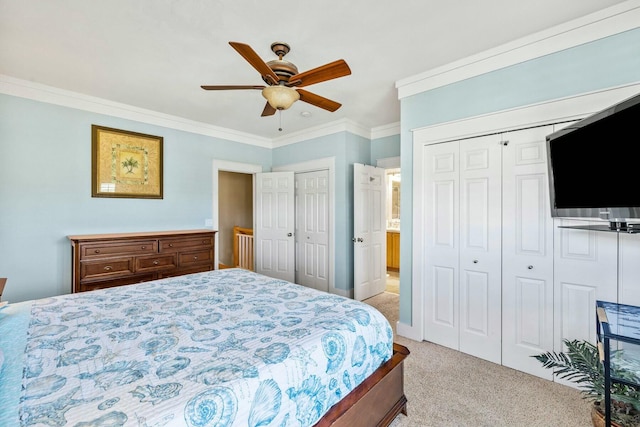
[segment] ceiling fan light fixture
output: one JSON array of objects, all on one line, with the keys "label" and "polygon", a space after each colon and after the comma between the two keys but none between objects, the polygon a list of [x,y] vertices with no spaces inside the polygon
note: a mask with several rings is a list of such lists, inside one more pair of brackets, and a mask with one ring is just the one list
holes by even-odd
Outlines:
[{"label": "ceiling fan light fixture", "polygon": [[265,87],[262,91],[263,96],[272,107],[278,110],[285,110],[291,107],[294,102],[300,99],[300,96],[297,90],[284,86],[279,85],[277,86],[271,86]]}]

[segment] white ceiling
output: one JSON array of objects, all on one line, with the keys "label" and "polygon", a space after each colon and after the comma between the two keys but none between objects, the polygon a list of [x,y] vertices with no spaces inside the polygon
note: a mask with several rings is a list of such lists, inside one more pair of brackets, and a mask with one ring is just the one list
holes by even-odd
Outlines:
[{"label": "white ceiling", "polygon": [[[0,0],[0,74],[264,137],[273,138],[345,118],[372,130],[400,121],[400,109],[395,82],[622,2],[614,0],[539,0],[526,2],[510,0],[397,0],[300,0],[285,3],[249,0]],[[292,47],[286,58],[302,72],[338,59],[345,59],[352,71],[352,75],[306,87],[309,91],[344,104],[333,114],[299,101],[279,116],[260,117],[265,101],[258,90],[232,91],[204,91],[199,85],[263,85],[259,73],[229,45],[229,40],[248,44],[266,61],[276,58],[270,49],[271,42],[284,41]],[[301,117],[304,111],[311,112],[310,118]],[[278,131],[281,119],[283,131]]]}]

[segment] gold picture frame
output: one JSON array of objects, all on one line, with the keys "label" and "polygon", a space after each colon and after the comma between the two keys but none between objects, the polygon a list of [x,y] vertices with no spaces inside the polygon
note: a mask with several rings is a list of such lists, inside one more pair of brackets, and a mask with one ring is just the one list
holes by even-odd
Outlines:
[{"label": "gold picture frame", "polygon": [[92,197],[163,199],[163,137],[105,127],[92,124]]}]

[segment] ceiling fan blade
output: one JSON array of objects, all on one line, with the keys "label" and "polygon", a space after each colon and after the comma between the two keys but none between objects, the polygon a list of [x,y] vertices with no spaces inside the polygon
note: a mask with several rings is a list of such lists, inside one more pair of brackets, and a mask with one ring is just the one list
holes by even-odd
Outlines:
[{"label": "ceiling fan blade", "polygon": [[341,104],[326,98],[320,96],[302,89],[296,89],[300,96],[300,100],[308,103],[323,109],[333,112],[340,108]]},{"label": "ceiling fan blade", "polygon": [[279,77],[275,73],[259,56],[249,45],[241,43],[235,42],[229,42],[230,45],[246,60],[260,73],[263,78],[267,79],[275,84],[279,81]]},{"label": "ceiling fan blade", "polygon": [[202,85],[201,88],[207,90],[234,90],[253,89],[260,90],[265,88],[265,86],[243,85]]},{"label": "ceiling fan blade", "polygon": [[274,108],[267,102],[261,115],[262,117],[274,115],[276,111],[276,109]]},{"label": "ceiling fan blade", "polygon": [[301,87],[341,77],[346,76],[351,74],[351,70],[344,60],[340,59],[331,63],[300,73],[289,78],[287,85],[290,86],[297,86]]}]

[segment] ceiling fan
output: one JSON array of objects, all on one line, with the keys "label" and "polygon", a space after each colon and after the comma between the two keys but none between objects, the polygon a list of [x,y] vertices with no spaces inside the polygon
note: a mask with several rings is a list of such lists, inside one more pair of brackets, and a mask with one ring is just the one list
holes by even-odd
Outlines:
[{"label": "ceiling fan", "polygon": [[204,90],[240,90],[247,89],[260,90],[267,101],[261,116],[271,116],[278,110],[288,109],[295,101],[300,100],[334,113],[342,104],[299,88],[352,74],[351,70],[345,61],[341,59],[307,71],[300,73],[294,64],[282,59],[290,50],[290,46],[283,42],[273,42],[270,48],[279,58],[265,63],[249,45],[235,42],[228,43],[251,65],[259,72],[263,80],[268,86],[256,85],[201,85]]}]

